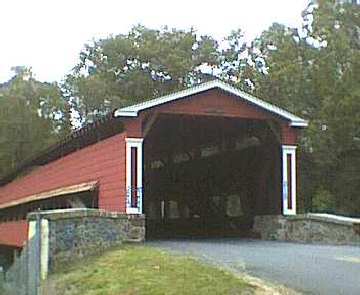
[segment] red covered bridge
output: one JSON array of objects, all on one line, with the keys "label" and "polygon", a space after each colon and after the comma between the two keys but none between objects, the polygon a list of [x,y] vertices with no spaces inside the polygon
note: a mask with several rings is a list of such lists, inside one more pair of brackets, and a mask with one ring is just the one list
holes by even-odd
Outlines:
[{"label": "red covered bridge", "polygon": [[14,173],[3,179],[0,189],[0,246],[21,248],[27,238],[26,215],[33,210],[78,207],[92,207],[131,214],[145,214],[147,219],[147,236],[177,234],[218,234],[231,233],[240,235],[250,230],[254,216],[266,214],[296,214],[296,145],[299,130],[307,125],[306,121],[286,111],[218,81],[212,81],[193,88],[124,108],[116,110],[112,116],[81,129],[35,158],[25,163]]}]

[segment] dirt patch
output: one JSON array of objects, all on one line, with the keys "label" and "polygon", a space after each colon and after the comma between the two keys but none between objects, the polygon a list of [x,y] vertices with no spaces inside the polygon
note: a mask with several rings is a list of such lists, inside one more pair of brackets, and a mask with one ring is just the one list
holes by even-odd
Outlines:
[{"label": "dirt patch", "polygon": [[255,293],[253,294],[260,295],[299,295],[303,293],[301,293],[281,285],[276,285],[272,283],[263,280],[259,278],[253,277],[245,273],[242,273],[240,277],[248,283],[256,287],[255,289]]}]

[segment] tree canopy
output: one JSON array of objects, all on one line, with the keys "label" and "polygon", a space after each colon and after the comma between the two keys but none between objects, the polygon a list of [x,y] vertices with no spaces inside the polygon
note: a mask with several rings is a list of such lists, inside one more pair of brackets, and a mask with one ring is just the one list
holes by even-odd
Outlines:
[{"label": "tree canopy", "polygon": [[15,76],[8,82],[0,85],[0,175],[4,175],[16,167],[19,163],[32,156],[37,152],[43,149],[63,136],[70,131],[70,127],[69,109],[66,102],[63,98],[60,88],[57,84],[43,83],[34,79],[31,69],[20,67],[15,69]]},{"label": "tree canopy", "polygon": [[206,64],[210,66],[217,61],[217,42],[209,36],[199,36],[192,30],[188,31],[172,29],[153,30],[142,26],[136,26],[127,35],[119,35],[95,41],[90,45],[86,45],[84,49],[80,54],[80,60],[72,74],[68,75],[65,86],[75,109],[78,113],[82,122],[93,121],[96,117],[101,116],[115,108],[158,96],[189,86],[202,79],[200,66]]},{"label": "tree canopy", "polygon": [[332,1],[324,0],[310,3],[303,13],[303,29],[299,30],[275,24],[261,35],[257,41],[258,47],[266,63],[269,73],[261,75],[257,74],[254,78],[257,83],[256,91],[259,95],[309,119],[311,125],[305,131],[302,138],[302,154],[304,158],[304,182],[302,190],[310,208],[314,204],[318,204],[316,210],[329,209],[336,210],[341,213],[360,214],[360,199],[358,195],[360,180],[360,72],[360,6],[355,4],[336,4]]}]

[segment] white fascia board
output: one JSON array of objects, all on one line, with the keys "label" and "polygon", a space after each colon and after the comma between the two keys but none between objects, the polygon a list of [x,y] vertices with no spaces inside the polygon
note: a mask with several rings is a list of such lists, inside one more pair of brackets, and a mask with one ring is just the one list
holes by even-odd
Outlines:
[{"label": "white fascia board", "polygon": [[137,145],[141,144],[142,143],[144,139],[142,138],[125,138],[125,142],[130,144],[130,146],[138,147]]},{"label": "white fascia board", "polygon": [[117,117],[121,116],[136,117],[138,114],[138,112],[143,110],[170,102],[183,98],[197,94],[217,87],[210,83],[204,83],[197,86],[177,92],[161,97],[150,100],[134,105],[115,110],[114,116]]},{"label": "white fascia board", "polygon": [[123,111],[121,109],[117,109],[114,114],[114,117],[137,117],[138,115],[138,113],[137,112],[133,112]]},{"label": "white fascia board", "polygon": [[269,103],[261,100],[251,95],[240,90],[221,81],[216,80],[210,82],[204,83],[194,87],[180,91],[175,93],[127,107],[115,110],[114,115],[116,117],[137,117],[140,111],[180,99],[200,93],[211,89],[218,88],[224,91],[232,94],[251,103],[288,120],[290,120],[290,126],[299,127],[306,127],[308,124],[308,122],[299,117],[296,116],[287,111]]},{"label": "white fascia board", "polygon": [[302,120],[304,121],[291,121],[290,126],[295,127],[307,127],[308,125],[308,121],[306,120]]}]

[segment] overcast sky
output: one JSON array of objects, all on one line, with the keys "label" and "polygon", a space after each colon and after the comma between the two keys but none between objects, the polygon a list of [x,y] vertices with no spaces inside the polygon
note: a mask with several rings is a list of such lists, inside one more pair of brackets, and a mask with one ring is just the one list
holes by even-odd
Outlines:
[{"label": "overcast sky", "polygon": [[225,0],[219,1],[171,0],[37,0],[0,0],[0,82],[8,79],[11,75],[10,67],[20,65],[31,66],[37,78],[41,80],[54,81],[60,81],[71,69],[77,63],[78,55],[84,44],[94,38],[105,37],[111,34],[125,33],[134,25],[139,23],[152,28],[159,28],[165,25],[172,27],[187,29],[193,26],[201,33],[209,34],[220,40],[233,30],[239,28],[244,30],[248,39],[255,37],[274,22],[278,22],[293,26],[299,26],[301,19],[301,12],[305,7],[308,0]]}]

